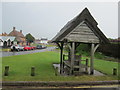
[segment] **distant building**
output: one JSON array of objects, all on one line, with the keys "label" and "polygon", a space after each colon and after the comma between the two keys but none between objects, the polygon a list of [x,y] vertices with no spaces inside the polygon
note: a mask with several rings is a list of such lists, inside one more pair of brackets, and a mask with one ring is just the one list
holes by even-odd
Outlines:
[{"label": "distant building", "polygon": [[26,39],[22,32],[22,30],[18,31],[14,28],[16,27],[13,27],[13,30],[7,35],[10,36],[14,36],[19,44],[22,45],[26,45]]},{"label": "distant building", "polygon": [[46,38],[41,38],[40,43],[43,44],[48,44],[48,39]]},{"label": "distant building", "polygon": [[0,46],[3,47],[8,47],[14,44],[17,44],[16,40],[15,42],[15,37],[13,36],[0,36]]},{"label": "distant building", "polygon": [[5,32],[1,34],[0,35],[1,36],[7,36],[9,35]]},{"label": "distant building", "polygon": [[36,44],[40,44],[41,40],[39,39],[35,39],[34,43]]}]

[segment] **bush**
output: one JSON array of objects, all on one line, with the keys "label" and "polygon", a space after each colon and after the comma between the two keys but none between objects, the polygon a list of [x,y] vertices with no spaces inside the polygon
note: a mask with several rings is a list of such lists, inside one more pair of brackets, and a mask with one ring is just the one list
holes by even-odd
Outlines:
[{"label": "bush", "polygon": [[98,51],[103,53],[104,54],[111,57],[120,58],[120,54],[119,56],[120,50],[120,44],[108,44],[106,45],[100,45],[100,48],[99,46]]},{"label": "bush", "polygon": [[90,46],[86,44],[81,44],[77,47],[76,52],[77,53],[78,53],[85,56],[90,56],[90,47],[89,49]]},{"label": "bush", "polygon": [[[81,54],[85,56],[90,56],[91,48],[89,44],[80,44],[77,49],[77,53]],[[95,56],[94,54],[95,58],[104,59],[105,57],[103,54],[99,52],[95,52]]]},{"label": "bush", "polygon": [[104,56],[101,52],[96,52],[94,56],[96,57],[94,58],[104,59],[105,58],[105,54]]}]

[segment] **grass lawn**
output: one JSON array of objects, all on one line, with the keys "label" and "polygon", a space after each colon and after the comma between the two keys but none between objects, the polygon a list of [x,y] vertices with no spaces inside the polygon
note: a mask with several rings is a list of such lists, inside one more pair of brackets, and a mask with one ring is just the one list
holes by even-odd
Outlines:
[{"label": "grass lawn", "polygon": [[10,49],[4,48],[5,49],[0,49],[0,52],[4,51],[8,52],[6,51],[10,51]]},{"label": "grass lawn", "polygon": [[[3,81],[91,81],[108,80],[112,80],[119,79],[115,76],[113,76],[112,77],[111,72],[112,67],[117,67],[117,63],[110,62],[99,60],[95,60],[95,68],[101,71],[102,70],[104,70],[102,71],[111,75],[103,76],[95,76],[89,75],[79,76],[73,77],[75,76],[67,76],[69,77],[63,76],[55,76],[54,69],[52,65],[54,63],[59,63],[59,53],[52,51],[48,51],[50,52],[43,52],[31,54],[23,55],[14,56],[4,57],[2,59],[2,75]],[[9,74],[9,76],[3,76],[4,74],[4,67],[7,65],[9,65],[10,69]],[[35,66],[36,70],[36,76],[32,77],[30,74],[31,69],[29,69],[33,66]]]},{"label": "grass lawn", "polygon": [[[94,61],[94,65],[95,69],[103,73],[108,75],[112,75],[112,72],[113,68],[117,68],[115,69],[119,70],[119,67],[118,67],[120,64],[120,63],[111,61],[108,61],[100,59],[95,58]],[[89,57],[83,57],[84,60],[87,58],[89,59],[89,67],[90,65],[90,58]],[[120,73],[118,73],[119,74],[120,76]],[[83,63],[84,65],[84,62]],[[117,70],[117,72],[118,72],[118,71]]]}]

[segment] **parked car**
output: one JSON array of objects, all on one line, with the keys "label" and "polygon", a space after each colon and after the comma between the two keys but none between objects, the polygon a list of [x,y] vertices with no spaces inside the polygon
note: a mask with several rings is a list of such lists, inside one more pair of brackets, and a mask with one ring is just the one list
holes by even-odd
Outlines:
[{"label": "parked car", "polygon": [[47,48],[47,46],[43,45],[42,44],[42,49]]},{"label": "parked car", "polygon": [[27,50],[31,50],[33,49],[29,46],[24,46],[24,50],[29,51]]},{"label": "parked car", "polygon": [[36,49],[42,49],[42,45],[38,45],[37,44]]},{"label": "parked car", "polygon": [[24,47],[20,45],[12,45],[11,47],[11,51],[24,51]]},{"label": "parked car", "polygon": [[41,45],[37,45],[36,48],[38,49],[42,49],[47,48],[47,46]]},{"label": "parked car", "polygon": [[36,46],[33,46],[34,49],[36,49]]},{"label": "parked car", "polygon": [[34,46],[30,46],[31,48],[31,50],[33,50],[37,48]]}]

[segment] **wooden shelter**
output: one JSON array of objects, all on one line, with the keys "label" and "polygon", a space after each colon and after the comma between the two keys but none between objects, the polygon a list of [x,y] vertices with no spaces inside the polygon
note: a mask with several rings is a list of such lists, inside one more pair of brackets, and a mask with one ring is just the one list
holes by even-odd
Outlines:
[{"label": "wooden shelter", "polygon": [[[96,50],[99,46],[99,44],[108,44],[109,42],[109,41],[106,37],[97,26],[98,24],[92,16],[87,8],[85,8],[79,15],[67,23],[60,31],[52,40],[52,42],[56,43],[59,47],[61,51],[60,56],[60,73],[62,74],[66,72],[67,70],[69,75],[73,75],[76,72],[83,73],[82,68],[84,68],[86,73],[88,70],[88,60],[86,60],[86,65],[83,65],[81,62],[81,56],[75,54],[76,48],[82,43],[86,44],[90,44],[91,46],[91,50],[90,67],[90,74],[94,74],[94,54]],[[66,45],[69,47],[68,59],[67,60],[63,60],[65,59],[63,53],[63,46]]]}]

